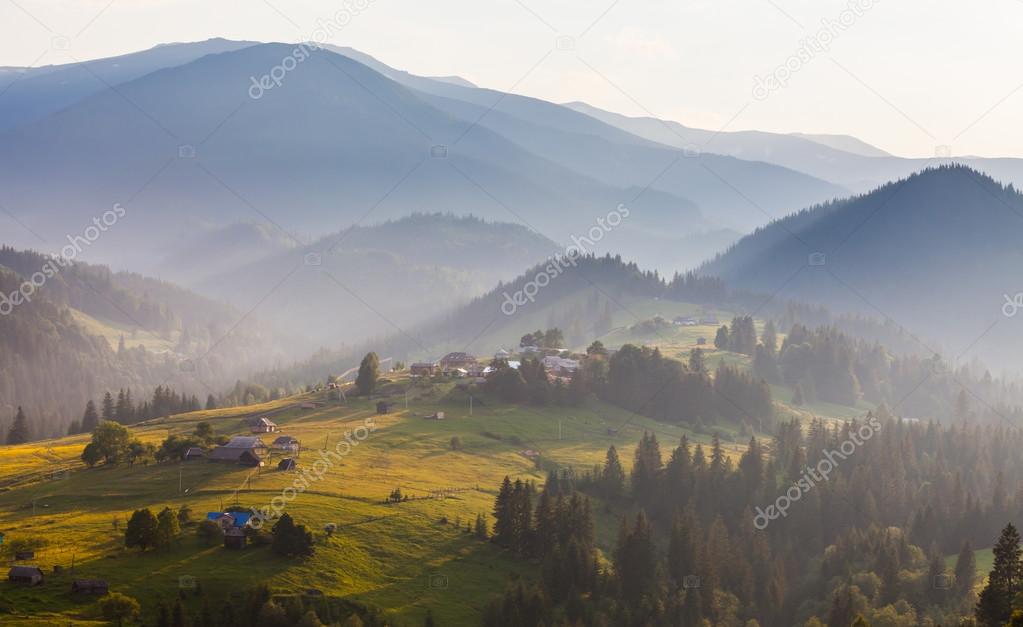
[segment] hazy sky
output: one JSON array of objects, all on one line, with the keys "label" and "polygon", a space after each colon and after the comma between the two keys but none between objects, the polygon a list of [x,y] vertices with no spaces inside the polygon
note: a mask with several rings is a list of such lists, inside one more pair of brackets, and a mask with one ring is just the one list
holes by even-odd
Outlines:
[{"label": "hazy sky", "polygon": [[[172,41],[193,41],[217,36],[265,41],[299,41],[313,38],[318,21],[330,22],[339,10],[354,14],[344,28],[336,27],[331,43],[355,47],[389,64],[421,74],[459,74],[481,85],[557,101],[581,100],[626,114],[653,114],[697,127],[851,134],[901,156],[932,156],[937,146],[950,146],[954,155],[1023,156],[1023,0],[641,0],[449,0],[438,2],[399,0],[43,0],[0,0],[0,65],[44,65],[114,55]],[[769,82],[753,96],[757,77],[767,79],[788,63],[786,86]]]}]

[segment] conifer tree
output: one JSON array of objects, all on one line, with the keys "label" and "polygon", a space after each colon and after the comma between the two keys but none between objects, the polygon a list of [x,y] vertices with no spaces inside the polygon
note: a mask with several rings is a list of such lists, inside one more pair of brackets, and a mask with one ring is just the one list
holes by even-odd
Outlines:
[{"label": "conifer tree", "polygon": [[974,552],[969,541],[965,540],[956,561],[954,573],[955,579],[955,589],[960,598],[966,598],[973,590],[976,579],[976,560]]},{"label": "conifer tree", "polygon": [[96,409],[95,403],[91,400],[88,400],[81,423],[81,433],[91,433],[99,425],[99,416]]},{"label": "conifer tree", "polygon": [[607,450],[605,462],[601,474],[601,481],[605,496],[612,498],[620,497],[624,492],[625,484],[625,473],[620,461],[616,448],[612,444]]},{"label": "conifer tree", "polygon": [[986,585],[980,594],[976,607],[976,619],[982,625],[996,627],[1001,626],[1010,619],[1013,599],[1020,592],[1023,579],[1023,566],[1021,560],[1020,536],[1013,524],[1009,522],[1003,530],[993,550],[993,566]]},{"label": "conifer tree", "polygon": [[116,409],[114,400],[110,392],[108,390],[103,397],[102,406],[102,412],[101,416],[103,420],[114,421],[116,417]]},{"label": "conifer tree", "polygon": [[19,405],[14,419],[8,432],[6,442],[8,445],[21,444],[28,442],[31,436],[29,426],[23,409]]}]

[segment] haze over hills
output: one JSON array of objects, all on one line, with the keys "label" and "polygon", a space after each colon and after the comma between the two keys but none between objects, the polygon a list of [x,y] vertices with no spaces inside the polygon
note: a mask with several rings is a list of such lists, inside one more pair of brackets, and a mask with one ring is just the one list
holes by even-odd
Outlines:
[{"label": "haze over hills", "polygon": [[[281,85],[249,98],[253,78],[264,75],[295,49],[281,44],[238,45],[242,47],[153,72],[91,95],[61,94],[62,99],[82,99],[45,118],[0,134],[0,203],[43,240],[62,239],[70,224],[85,223],[98,209],[131,200],[137,210],[90,251],[91,258],[148,271],[158,271],[150,251],[155,247],[161,257],[178,254],[206,232],[240,221],[258,220],[303,241],[352,224],[371,211],[376,219],[400,217],[415,211],[448,211],[527,224],[554,240],[566,241],[619,204],[628,202],[634,215],[622,232],[638,229],[627,248],[648,263],[671,268],[689,266],[712,251],[689,245],[672,260],[663,252],[673,244],[709,232],[718,243],[734,235],[725,229],[747,230],[773,215],[841,194],[843,189],[772,165],[707,154],[689,158],[558,105],[476,88],[456,79],[406,79],[415,89],[392,81],[363,64],[328,51],[316,51],[286,76]],[[643,247],[639,234],[657,231],[667,240],[663,246]],[[38,247],[37,238],[11,221],[10,233]],[[58,176],[61,186],[45,184]]]},{"label": "haze over hills", "polygon": [[1020,368],[1015,342],[1019,335],[1018,319],[1003,314],[1003,307],[1020,292],[1019,273],[1023,260],[1019,243],[1023,238],[1023,195],[965,166],[943,166],[894,182],[865,195],[808,209],[759,229],[701,268],[702,273],[718,276],[738,288],[776,291],[776,297],[821,303],[838,310],[862,312],[875,317],[891,318],[906,328],[942,343],[932,348],[952,360],[969,360],[978,356],[995,366]]},{"label": "haze over hills", "polygon": [[1007,158],[951,157],[942,153],[949,147],[935,146],[935,158],[903,158],[891,155],[856,138],[846,136],[792,133],[782,134],[754,131],[714,131],[687,127],[677,122],[649,117],[631,117],[593,107],[585,103],[575,102],[564,105],[638,136],[681,149],[696,144],[708,152],[777,164],[842,186],[856,193],[863,193],[890,181],[906,177],[925,168],[949,163],[964,163],[999,180],[1023,186],[1023,159]]},{"label": "haze over hills", "polygon": [[[213,301],[169,283],[130,273],[113,273],[105,267],[79,263],[61,268],[31,292],[23,284],[50,263],[44,255],[2,247],[0,253],[0,290],[5,304],[0,310],[0,412],[7,419],[18,405],[36,416],[34,438],[63,436],[71,420],[79,418],[87,400],[99,401],[105,391],[130,390],[141,403],[159,385],[204,398],[209,394],[218,395],[238,378],[285,357],[286,335],[271,334],[263,324],[222,303]],[[28,302],[10,304],[10,295],[17,290],[30,293]]]},{"label": "haze over hills", "polygon": [[[294,357],[309,354],[322,347],[334,348],[394,334],[439,318],[461,304],[520,274],[522,269],[559,252],[558,245],[523,226],[441,214],[420,214],[375,225],[354,227],[206,278],[197,284],[198,291],[227,300],[244,312],[258,307],[261,316],[281,330],[288,330],[305,341],[293,343]],[[216,248],[202,253],[198,259],[217,258]]]}]

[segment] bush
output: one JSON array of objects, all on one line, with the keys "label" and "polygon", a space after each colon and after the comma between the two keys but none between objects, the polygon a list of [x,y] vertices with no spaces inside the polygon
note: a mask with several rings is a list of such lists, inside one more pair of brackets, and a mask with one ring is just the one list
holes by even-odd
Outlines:
[{"label": "bush", "polygon": [[198,524],[196,534],[206,545],[212,545],[222,540],[223,536],[223,532],[218,524],[210,520],[204,520]]},{"label": "bush", "polygon": [[136,619],[139,615],[140,611],[140,604],[134,598],[115,592],[111,592],[99,601],[100,610],[104,618],[121,626],[125,619],[132,620]]}]

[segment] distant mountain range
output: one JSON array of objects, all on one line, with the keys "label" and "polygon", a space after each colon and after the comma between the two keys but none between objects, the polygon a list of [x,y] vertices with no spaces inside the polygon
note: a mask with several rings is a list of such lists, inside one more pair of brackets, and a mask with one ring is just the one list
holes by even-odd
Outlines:
[{"label": "distant mountain range", "polygon": [[823,304],[838,311],[853,311],[879,318],[889,318],[912,331],[941,343],[930,348],[953,360],[969,360],[979,356],[992,365],[1018,367],[1018,342],[1023,316],[1007,316],[1015,310],[1007,301],[1023,291],[1020,272],[1023,267],[1023,195],[964,165],[937,167],[884,186],[868,194],[811,208],[759,229],[704,266],[700,272],[719,276],[732,286],[774,293],[777,299],[791,298]]},{"label": "distant mountain range", "polygon": [[[213,39],[205,42],[169,44],[141,52],[65,66],[0,69],[0,227],[5,243],[55,253],[112,206],[124,206],[124,216],[86,247],[82,258],[175,281],[245,312],[255,308],[280,328],[299,328],[297,347],[332,346],[439,317],[589,234],[612,212],[627,207],[629,217],[588,245],[586,253],[610,253],[665,274],[697,266],[748,233],[767,224],[703,268],[739,288],[768,293],[781,288],[802,300],[901,319],[906,327],[948,340],[949,349],[971,338],[940,332],[944,315],[966,316],[960,295],[997,301],[1015,288],[1003,270],[1017,261],[1006,234],[1019,235],[1004,208],[1017,206],[1015,192],[994,182],[1023,184],[1023,159],[956,159],[973,170],[953,166],[916,174],[942,160],[902,159],[851,136],[696,129],[665,119],[629,117],[577,102],[562,105],[476,86],[458,76],[426,77],[410,74],[354,49]],[[857,286],[858,298],[805,282],[811,274],[848,274],[853,287],[886,266],[900,283],[871,282],[872,295]],[[828,265],[808,267],[791,281],[783,266],[811,252],[824,252]],[[926,287],[940,294],[958,280],[948,303],[926,307],[909,296]],[[964,207],[983,217],[992,239],[965,237],[981,228],[965,217]],[[972,281],[980,261],[1003,264]],[[821,242],[802,252],[792,241]],[[947,221],[932,220],[936,211],[947,211]]]},{"label": "distant mountain range", "polygon": [[1003,182],[1023,185],[1023,159],[936,156],[929,159],[896,157],[853,137],[840,135],[782,134],[753,131],[714,131],[691,128],[675,122],[649,117],[630,117],[607,111],[579,102],[565,105],[637,136],[680,149],[696,146],[707,152],[780,165],[841,186],[856,193],[863,193],[893,180],[906,177],[925,168],[954,163],[966,164]]},{"label": "distant mountain range", "polygon": [[[249,98],[252,84],[292,55],[295,45],[216,41],[159,48],[82,68],[50,68],[8,85],[18,104],[11,104],[0,138],[0,203],[14,218],[0,215],[14,242],[34,246],[58,240],[116,202],[129,206],[129,216],[89,251],[90,258],[159,273],[159,260],[179,256],[210,233],[238,222],[268,223],[298,242],[371,218],[392,219],[416,212],[452,212],[526,224],[558,243],[566,243],[622,203],[632,208],[632,218],[595,251],[618,250],[652,265],[675,267],[694,264],[714,251],[702,242],[720,243],[792,209],[843,194],[842,188],[775,165],[707,154],[686,156],[559,105],[479,88],[457,78],[424,79],[392,70],[350,51],[358,60],[327,50],[314,51],[283,78],[280,85]],[[47,114],[37,118],[23,113],[29,109]],[[91,72],[105,77],[98,89]],[[651,233],[662,243],[644,245]],[[79,79],[64,81],[59,74],[70,73]]]}]

